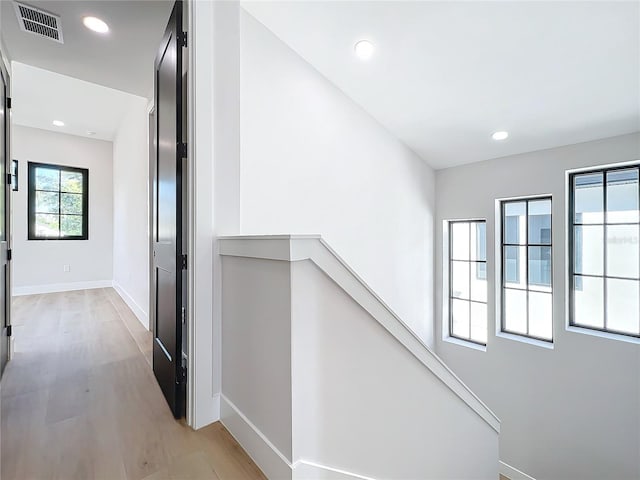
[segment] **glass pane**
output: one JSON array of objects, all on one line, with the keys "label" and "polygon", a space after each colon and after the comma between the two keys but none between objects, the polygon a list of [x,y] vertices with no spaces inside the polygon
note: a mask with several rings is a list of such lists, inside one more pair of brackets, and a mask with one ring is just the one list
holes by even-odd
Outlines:
[{"label": "glass pane", "polygon": [[452,246],[451,258],[457,260],[469,260],[469,223],[465,222],[456,222],[451,224]]},{"label": "glass pane", "polygon": [[453,320],[452,325],[452,335],[459,337],[469,339],[469,303],[468,301],[453,299],[452,302],[452,316]]},{"label": "glass pane", "polygon": [[471,306],[471,324],[470,339],[474,341],[486,344],[487,338],[487,304],[473,303],[472,301]]},{"label": "glass pane", "polygon": [[525,244],[525,230],[526,202],[510,202],[504,204],[504,218],[503,227],[504,231],[503,235],[504,239],[504,243],[511,244]]},{"label": "glass pane", "polygon": [[72,215],[60,215],[61,229],[61,236],[82,236],[82,216]]},{"label": "glass pane", "polygon": [[528,233],[529,239],[529,243],[536,244],[551,244],[551,202],[550,198],[545,200],[537,200],[529,202]]},{"label": "glass pane", "polygon": [[504,326],[505,330],[510,332],[526,334],[527,311],[526,310],[526,291],[520,290],[504,289]]},{"label": "glass pane", "polygon": [[486,269],[479,268],[482,264],[485,268],[487,264],[473,263],[471,265],[471,299],[476,301],[487,302],[487,292]]},{"label": "glass pane", "polygon": [[634,222],[639,222],[639,205],[638,176],[638,169],[624,170],[612,171],[607,173],[607,222],[611,223]]},{"label": "glass pane", "polygon": [[40,190],[59,191],[60,179],[60,174],[59,170],[55,169],[36,167],[35,170],[35,189]]},{"label": "glass pane", "polygon": [[452,263],[452,287],[451,296],[458,298],[469,299],[469,286],[470,262],[454,261]]},{"label": "glass pane", "polygon": [[640,253],[639,242],[640,225],[609,225],[607,228],[607,276],[639,278],[639,257]]},{"label": "glass pane", "polygon": [[61,209],[61,213],[70,214],[82,214],[82,194],[73,194],[61,193],[61,203],[60,207]]},{"label": "glass pane", "polygon": [[56,213],[55,215],[49,214],[35,214],[35,232],[37,236],[46,237],[59,237],[59,217]]},{"label": "glass pane", "polygon": [[83,184],[82,181],[82,173],[78,172],[62,171],[61,174],[61,186],[60,190],[66,192],[78,193],[82,193]]},{"label": "glass pane", "polygon": [[528,272],[529,276],[529,284],[537,290],[541,289],[536,287],[543,287],[544,290],[548,290],[550,291],[552,279],[552,252],[551,247],[529,247],[529,268]]},{"label": "glass pane", "polygon": [[604,255],[603,236],[604,234],[602,226],[576,226],[574,229],[574,272],[591,275],[603,275],[604,269]]},{"label": "glass pane", "polygon": [[486,222],[478,222],[470,224],[471,242],[471,260],[486,261]]},{"label": "glass pane", "polygon": [[36,191],[36,200],[35,211],[38,213],[58,213],[59,209],[59,193],[43,192]]},{"label": "glass pane", "polygon": [[530,291],[529,296],[529,335],[548,340],[552,340],[552,293],[546,293]]},{"label": "glass pane", "polygon": [[602,278],[574,276],[574,281],[575,303],[573,323],[580,325],[598,328],[604,328],[604,302],[603,298],[604,294],[604,286]]},{"label": "glass pane", "polygon": [[588,174],[576,175],[574,178],[574,208],[575,212],[574,219],[574,223],[581,223],[585,224],[594,223],[603,223],[603,176],[600,172],[595,174]]},{"label": "glass pane", "polygon": [[526,288],[526,281],[525,277],[526,265],[526,254],[525,247],[512,246],[508,246],[504,248],[503,254],[504,272],[503,271],[505,285],[513,288]]},{"label": "glass pane", "polygon": [[607,279],[607,329],[632,334],[640,334],[640,282],[627,280]]}]

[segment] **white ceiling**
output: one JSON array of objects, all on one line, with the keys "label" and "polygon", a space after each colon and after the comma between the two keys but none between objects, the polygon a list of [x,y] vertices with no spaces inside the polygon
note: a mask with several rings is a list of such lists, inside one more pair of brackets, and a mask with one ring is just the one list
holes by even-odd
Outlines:
[{"label": "white ceiling", "polygon": [[[16,62],[12,62],[12,120],[15,124],[92,138],[112,141],[123,117],[131,107],[133,100],[139,97],[117,90]],[[53,120],[60,120],[65,123],[64,127],[57,127],[52,125]],[[89,135],[86,131],[94,131],[96,135]]]},{"label": "white ceiling", "polygon": [[[56,1],[26,0],[22,2],[61,16],[64,45],[20,30],[12,2],[7,0],[1,0],[2,35],[12,60],[145,97],[151,98],[153,90],[153,70],[154,60],[174,2],[168,0],[114,1],[87,0],[83,1]],[[89,15],[101,18],[110,26],[110,32],[105,35],[96,34],[83,26],[82,18]]]},{"label": "white ceiling", "polygon": [[[492,158],[640,131],[640,2],[628,2],[283,2],[243,2],[243,7],[353,99],[433,167],[442,168]],[[353,47],[359,39],[369,39],[376,45],[374,56],[366,63],[354,56]],[[508,130],[511,136],[504,142],[491,141],[491,133],[498,130]]]}]

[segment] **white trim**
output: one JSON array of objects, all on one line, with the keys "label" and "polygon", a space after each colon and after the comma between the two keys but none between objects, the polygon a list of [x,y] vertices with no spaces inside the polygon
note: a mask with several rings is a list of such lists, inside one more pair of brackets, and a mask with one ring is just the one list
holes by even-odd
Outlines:
[{"label": "white trim", "polygon": [[[292,466],[294,479],[307,479],[330,478],[333,480],[347,479],[376,480],[372,477],[369,477],[359,474],[305,460],[299,460]],[[322,477],[320,475],[325,472],[328,474]]]},{"label": "white trim", "polygon": [[554,349],[554,342],[548,342],[532,338],[525,335],[519,335],[501,331],[496,331],[496,337],[507,339],[519,342],[538,347],[540,347],[552,350]]},{"label": "white trim", "polygon": [[268,478],[277,479],[292,479],[292,463],[228,398],[224,394],[220,394],[220,400],[221,422],[260,468]]},{"label": "white trim", "polygon": [[580,334],[593,336],[605,339],[617,341],[621,341],[634,344],[640,344],[640,338],[622,334],[617,334],[612,332],[608,332],[591,329],[587,327],[581,327],[577,325],[565,325],[565,330],[568,332]]},{"label": "white trim", "polygon": [[483,352],[487,351],[486,345],[483,345],[450,336],[444,336],[442,340],[444,342],[446,342]]},{"label": "white trim", "polygon": [[129,294],[118,282],[114,280],[113,283],[113,287],[115,290],[132,311],[136,317],[147,330],[149,330],[149,318],[148,314]]},{"label": "white trim", "polygon": [[12,296],[18,296],[40,294],[53,293],[88,289],[107,288],[113,286],[113,280],[101,280],[99,281],[94,281],[76,282],[52,284],[47,284],[30,286],[14,287],[12,291]]},{"label": "white trim", "polygon": [[507,477],[511,480],[536,480],[535,478],[521,471],[502,461],[499,461],[499,473]]},{"label": "white trim", "polygon": [[499,434],[500,428],[500,421],[495,415],[445,364],[375,293],[331,248],[319,235],[278,235],[276,236],[231,236],[219,237],[219,250],[221,255],[267,259],[285,261],[295,261],[310,260],[315,264],[359,304],[382,326],[416,358]]}]

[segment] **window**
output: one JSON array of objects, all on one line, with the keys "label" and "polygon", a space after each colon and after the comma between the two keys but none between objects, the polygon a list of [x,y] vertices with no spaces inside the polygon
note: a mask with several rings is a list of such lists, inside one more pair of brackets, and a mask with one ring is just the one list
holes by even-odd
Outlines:
[{"label": "window", "polygon": [[551,197],[504,201],[501,205],[502,227],[502,291],[501,328],[503,332],[524,336],[548,342],[552,341],[552,272]]},{"label": "window", "polygon": [[88,169],[28,162],[28,209],[29,213],[28,236],[29,240],[86,240],[88,236]]},{"label": "window", "polygon": [[640,269],[639,166],[626,166],[571,174],[569,178],[570,183],[569,244],[571,249],[569,267],[570,307],[570,325],[619,334],[640,337]]},{"label": "window", "polygon": [[449,223],[449,250],[450,254],[449,271],[449,336],[486,346],[487,334],[487,284],[486,261],[486,221],[453,221]]}]

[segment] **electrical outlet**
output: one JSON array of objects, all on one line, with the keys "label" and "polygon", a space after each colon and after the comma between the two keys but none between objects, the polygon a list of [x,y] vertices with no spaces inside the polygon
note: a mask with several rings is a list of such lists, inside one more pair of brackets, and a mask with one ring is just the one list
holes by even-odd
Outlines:
[{"label": "electrical outlet", "polygon": [[63,271],[66,272],[70,272],[70,265],[63,265]]}]

